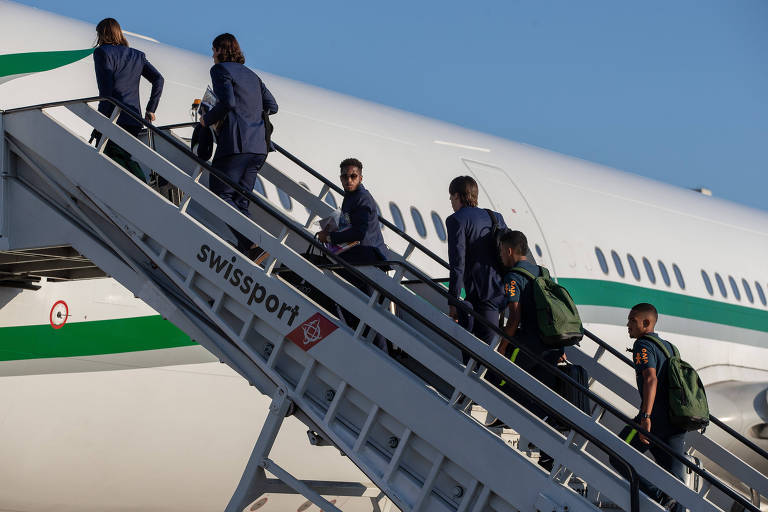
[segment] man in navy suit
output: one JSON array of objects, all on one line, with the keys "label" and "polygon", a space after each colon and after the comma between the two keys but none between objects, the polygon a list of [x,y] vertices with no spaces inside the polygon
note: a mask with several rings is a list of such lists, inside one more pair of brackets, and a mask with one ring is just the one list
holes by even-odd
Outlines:
[{"label": "man in navy suit", "polygon": [[[210,71],[214,93],[218,101],[214,107],[199,120],[202,126],[212,126],[217,123],[217,147],[212,166],[220,170],[231,180],[249,192],[253,190],[257,174],[265,162],[268,151],[263,113],[269,115],[278,112],[278,106],[273,96],[255,72],[244,66],[245,60],[236,38],[231,34],[225,33],[216,37],[213,42],[213,56],[215,64]],[[249,201],[221,180],[211,176],[209,187],[217,195],[248,217]],[[238,250],[247,254],[252,242],[236,230],[231,228],[236,237]]]},{"label": "man in navy suit", "polygon": [[[450,202],[455,213],[446,218],[446,223],[450,272],[449,293],[458,299],[463,288],[465,292],[465,304],[470,307],[493,325],[498,325],[500,314],[504,299],[504,291],[501,277],[496,267],[498,256],[492,238],[492,222],[488,211],[478,207],[478,185],[471,176],[459,176],[451,181],[449,188]],[[489,344],[492,337],[492,331],[467,315],[459,314],[455,306],[450,305],[450,316],[480,339]],[[496,217],[500,229],[507,228],[502,215],[497,212],[489,212]]]},{"label": "man in navy suit", "polygon": [[[164,83],[163,77],[147,59],[143,52],[130,48],[118,22],[113,18],[105,18],[96,26],[97,38],[97,46],[93,54],[96,78],[100,96],[113,98],[123,103],[137,116],[141,116],[139,85],[142,76],[152,84],[149,101],[147,102],[145,118],[148,122],[154,121]],[[109,140],[103,151],[145,182],[145,177],[139,165],[131,159],[131,155]],[[142,123],[128,114],[122,112],[117,120],[117,125],[137,137],[142,127]],[[109,118],[115,109],[113,103],[101,101],[97,110]],[[100,134],[95,131],[94,136],[99,139]]]}]

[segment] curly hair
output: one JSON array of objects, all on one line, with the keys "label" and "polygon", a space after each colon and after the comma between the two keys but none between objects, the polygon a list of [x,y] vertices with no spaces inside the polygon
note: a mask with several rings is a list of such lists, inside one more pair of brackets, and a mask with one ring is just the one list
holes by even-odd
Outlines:
[{"label": "curly hair", "polygon": [[109,45],[120,45],[128,47],[129,46],[128,42],[123,33],[120,25],[115,18],[105,18],[98,23],[96,27],[97,39],[96,46]]},{"label": "curly hair", "polygon": [[219,62],[235,62],[241,64],[245,64],[245,57],[235,36],[229,33],[222,33],[213,40],[212,47],[219,51]]},{"label": "curly hair", "polygon": [[349,167],[357,167],[361,175],[363,170],[363,165],[361,161],[355,158],[347,158],[340,163],[340,168],[342,172]]}]

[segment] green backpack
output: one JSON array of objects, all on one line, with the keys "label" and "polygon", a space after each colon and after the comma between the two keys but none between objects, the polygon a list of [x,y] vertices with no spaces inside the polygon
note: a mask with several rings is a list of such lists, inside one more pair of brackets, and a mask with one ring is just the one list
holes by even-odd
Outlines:
[{"label": "green backpack", "polygon": [[539,266],[541,276],[535,277],[528,271],[520,267],[515,267],[510,270],[522,274],[531,280],[528,286],[532,287],[532,296],[536,311],[537,325],[540,338],[545,345],[559,348],[576,344],[582,339],[584,331],[577,308],[568,291],[552,279],[547,268]]},{"label": "green backpack", "polygon": [[669,399],[669,418],[672,425],[687,431],[699,430],[705,428],[709,423],[709,411],[705,389],[695,369],[686,362],[681,360],[678,349],[673,345],[674,356],[671,356],[661,340],[654,336],[646,335],[642,337],[652,341],[660,348],[667,358],[667,375],[666,379]]}]

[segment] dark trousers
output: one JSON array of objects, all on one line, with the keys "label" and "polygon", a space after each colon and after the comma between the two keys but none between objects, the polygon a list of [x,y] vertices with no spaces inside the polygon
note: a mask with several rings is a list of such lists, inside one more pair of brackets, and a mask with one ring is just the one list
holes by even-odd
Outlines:
[{"label": "dark trousers", "polygon": [[[371,248],[358,246],[347,253],[342,253],[341,258],[353,265],[365,265],[375,263],[382,260],[378,252]],[[364,293],[368,296],[371,296],[374,290],[363,281],[357,278],[344,269],[340,269],[337,273],[356,288]],[[347,325],[352,329],[357,329],[360,321],[357,317],[342,307],[340,307],[342,315]],[[377,333],[375,333],[372,344],[383,350],[388,351],[388,342],[384,337]],[[369,335],[370,327],[366,326],[362,334],[364,338]],[[377,302],[379,306],[384,302],[384,297],[380,296]],[[353,252],[355,248],[360,250]]]},{"label": "dark trousers", "polygon": [[[685,482],[686,467],[682,462],[651,442],[651,444],[646,444],[641,442],[636,432],[632,435],[633,429],[627,426],[619,433],[619,437],[626,440],[631,436],[630,445],[642,453],[650,452],[657,464],[681,481]],[[652,425],[651,433],[656,435],[671,448],[678,456],[685,457],[685,440],[686,432],[667,432],[654,430]],[[667,497],[663,491],[640,476],[640,490],[654,500],[660,503]],[[630,478],[622,463],[611,458],[610,463],[616,470],[626,478]],[[684,512],[684,507],[679,503],[672,508],[672,512]]]},{"label": "dark trousers", "polygon": [[[231,181],[236,183],[249,192],[253,190],[257,175],[266,160],[266,154],[241,153],[214,159],[213,166],[227,176]],[[248,217],[249,213],[249,201],[226,183],[211,175],[209,185],[211,191],[232,206]],[[237,240],[237,250],[246,254],[252,243],[249,239],[229,225]]]}]

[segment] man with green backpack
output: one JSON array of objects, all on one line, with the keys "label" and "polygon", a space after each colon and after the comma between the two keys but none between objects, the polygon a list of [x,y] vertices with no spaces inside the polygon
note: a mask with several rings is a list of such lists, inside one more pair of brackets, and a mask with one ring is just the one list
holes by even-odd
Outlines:
[{"label": "man with green backpack", "polygon": [[[630,310],[627,325],[630,338],[635,339],[632,351],[638,389],[642,400],[639,413],[636,420],[642,428],[657,436],[679,456],[685,457],[685,435],[687,431],[702,429],[709,423],[709,414],[704,388],[694,369],[682,360],[676,347],[653,332],[659,316],[656,308],[650,303],[639,303]],[[685,481],[685,466],[680,460],[649,441],[645,436],[630,428],[625,428],[621,435],[629,443],[642,452],[649,450],[658,464],[680,480]],[[667,510],[682,511],[683,507],[673,499],[665,496],[662,491],[646,481],[642,481],[641,489],[652,498],[666,505]]]}]

